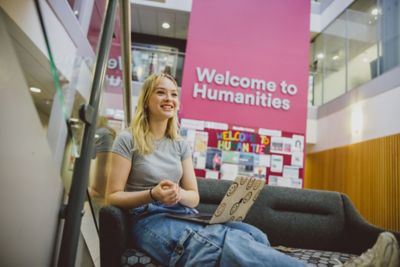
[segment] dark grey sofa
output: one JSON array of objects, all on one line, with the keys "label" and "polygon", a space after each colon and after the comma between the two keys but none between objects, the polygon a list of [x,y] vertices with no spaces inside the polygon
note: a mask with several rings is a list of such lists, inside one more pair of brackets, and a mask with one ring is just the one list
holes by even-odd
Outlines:
[{"label": "dark grey sofa", "polygon": [[[346,195],[336,192],[278,187],[270,186],[265,186],[246,218],[245,222],[252,224],[265,232],[273,246],[283,246],[297,249],[290,249],[284,252],[298,258],[312,265],[323,264],[330,266],[334,265],[330,258],[336,258],[342,261],[361,253],[373,246],[379,234],[384,230],[368,223],[362,218]],[[131,249],[132,245],[129,241],[129,222],[124,210],[112,206],[107,206],[100,209],[100,246],[101,266],[150,266],[155,262],[144,254]],[[198,179],[200,202],[198,209],[203,212],[214,212],[214,211],[232,182],[223,180]],[[400,233],[396,232],[395,236],[400,242]]]}]

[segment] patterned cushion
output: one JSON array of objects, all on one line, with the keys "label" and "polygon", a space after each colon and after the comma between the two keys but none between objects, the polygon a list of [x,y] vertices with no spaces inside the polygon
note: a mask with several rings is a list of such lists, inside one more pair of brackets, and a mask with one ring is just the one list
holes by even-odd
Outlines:
[{"label": "patterned cushion", "polygon": [[161,265],[149,256],[145,254],[134,249],[127,249],[121,258],[121,266],[124,267],[132,267],[130,266],[137,267],[159,267],[163,266]]},{"label": "patterned cushion", "polygon": [[309,266],[324,267],[332,267],[341,263],[343,263],[354,257],[357,257],[358,255],[336,252],[307,249],[303,249],[289,248],[280,246],[274,248],[292,257],[296,258],[305,263]]},{"label": "patterned cushion", "polygon": [[[289,248],[280,246],[274,248],[288,255],[298,259],[304,262],[309,266],[324,267],[332,267],[339,264],[339,263],[343,263],[354,257],[358,255],[335,252],[325,251],[306,249],[301,249]],[[162,267],[162,265],[157,262],[149,256],[145,254],[134,249],[127,249],[121,258],[121,267]]]}]

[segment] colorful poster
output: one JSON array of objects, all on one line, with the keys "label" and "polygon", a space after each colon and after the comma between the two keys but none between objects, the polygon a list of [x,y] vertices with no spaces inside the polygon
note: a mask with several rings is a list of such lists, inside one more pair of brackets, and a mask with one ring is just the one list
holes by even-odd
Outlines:
[{"label": "colorful poster", "polygon": [[228,124],[226,123],[222,123],[206,121],[204,127],[205,125],[205,128],[213,129],[224,130],[228,130],[229,128]]},{"label": "colorful poster", "polygon": [[303,152],[293,152],[291,158],[291,165],[296,166],[302,168],[303,166]]},{"label": "colorful poster", "polygon": [[188,143],[191,149],[191,151],[194,151],[195,147],[196,131],[196,130],[185,128],[181,128],[180,130],[180,134]]},{"label": "colorful poster", "polygon": [[303,152],[304,150],[304,136],[300,135],[293,135],[292,138],[292,152]]},{"label": "colorful poster", "polygon": [[255,133],[236,130],[227,130],[225,131],[215,131],[216,139],[217,140],[216,147],[222,150],[227,151],[234,151],[251,153],[260,154],[265,154],[269,153],[270,137],[266,136],[259,135]]},{"label": "colorful poster", "polygon": [[184,128],[199,130],[203,130],[205,122],[201,120],[182,119],[181,119],[181,127]]},{"label": "colorful poster", "polygon": [[286,187],[297,188],[301,189],[302,187],[302,179],[290,178],[280,176],[276,176],[270,175],[268,178],[268,185],[273,186],[279,186]]},{"label": "colorful poster", "polygon": [[283,156],[279,155],[272,155],[271,158],[271,172],[276,172],[280,173],[282,172],[283,164]]},{"label": "colorful poster", "polygon": [[194,151],[197,152],[203,153],[207,151],[208,141],[208,132],[202,132],[196,131],[195,138],[195,144]]},{"label": "colorful poster", "polygon": [[204,178],[217,179],[218,179],[219,175],[219,172],[218,171],[206,170],[206,175],[205,175],[206,177]]},{"label": "colorful poster", "polygon": [[277,137],[273,136],[275,137],[271,137],[271,141],[270,152],[272,153],[287,154],[287,155],[291,154],[292,139],[291,138],[283,137]]},{"label": "colorful poster", "polygon": [[282,131],[278,130],[274,130],[261,128],[258,131],[258,132],[260,135],[271,136],[271,137],[274,136],[282,136]]},{"label": "colorful poster", "polygon": [[254,155],[251,153],[240,153],[239,158],[239,164],[242,165],[249,166],[253,166],[254,164]]},{"label": "colorful poster", "polygon": [[299,169],[298,167],[285,165],[283,168],[283,174],[282,176],[286,178],[291,178],[298,179],[299,177]]},{"label": "colorful poster", "polygon": [[258,158],[259,160],[257,165],[266,167],[270,167],[271,161],[271,155],[259,155]]},{"label": "colorful poster", "polygon": [[222,161],[222,154],[221,150],[214,148],[209,148],[207,149],[206,164],[206,169],[210,170],[219,171],[221,167]]},{"label": "colorful poster", "polygon": [[229,163],[238,164],[239,162],[239,160],[240,152],[234,151],[222,151],[222,162],[225,163]]},{"label": "colorful poster", "polygon": [[256,166],[258,167],[254,167],[254,177],[262,179],[265,179],[266,178],[267,170],[265,167],[261,166]]},{"label": "colorful poster", "polygon": [[278,186],[278,179],[283,177],[271,175],[268,177],[268,185],[273,186]]},{"label": "colorful poster", "polygon": [[289,178],[283,177],[279,177],[278,180],[278,186],[285,187],[291,187],[291,179]]},{"label": "colorful poster", "polygon": [[249,176],[253,176],[254,174],[254,166],[252,165],[239,165],[239,173],[240,175]]},{"label": "colorful poster", "polygon": [[235,164],[233,164],[223,163],[221,167],[221,179],[228,180],[234,180],[237,176],[239,173],[239,166]]},{"label": "colorful poster", "polygon": [[194,152],[193,155],[193,164],[195,169],[205,169],[206,167],[206,153],[198,152]]},{"label": "colorful poster", "polygon": [[303,185],[303,180],[301,179],[296,179],[292,178],[291,181],[291,187],[301,189]]}]

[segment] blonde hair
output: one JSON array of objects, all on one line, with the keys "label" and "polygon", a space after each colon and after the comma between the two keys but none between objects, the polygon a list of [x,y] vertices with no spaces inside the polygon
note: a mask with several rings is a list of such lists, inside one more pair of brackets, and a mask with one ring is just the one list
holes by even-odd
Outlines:
[{"label": "blonde hair", "polygon": [[[131,127],[132,134],[134,142],[134,150],[138,152],[140,155],[144,155],[152,153],[154,149],[153,142],[154,144],[154,137],[150,130],[149,120],[149,116],[147,108],[151,95],[154,93],[162,78],[166,78],[172,81],[177,88],[177,83],[170,75],[163,73],[159,74],[152,74],[145,80],[140,93],[135,114],[132,120]],[[175,112],[174,116],[168,119],[165,136],[173,140],[179,139],[178,129],[179,130],[177,113]]]},{"label": "blonde hair", "polygon": [[110,132],[112,136],[113,140],[116,136],[116,131],[108,125],[108,118],[105,116],[99,116],[97,120],[96,128],[107,128]]}]

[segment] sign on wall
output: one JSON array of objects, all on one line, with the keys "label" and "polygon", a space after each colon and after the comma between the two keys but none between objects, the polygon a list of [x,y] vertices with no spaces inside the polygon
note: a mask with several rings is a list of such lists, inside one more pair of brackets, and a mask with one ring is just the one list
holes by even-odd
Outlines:
[{"label": "sign on wall", "polygon": [[307,101],[310,4],[310,0],[285,0],[275,1],[255,0],[251,1],[241,0],[194,0],[190,20],[182,85],[182,103],[180,116],[184,118],[203,120],[260,128],[275,129],[304,134],[306,127]]}]

